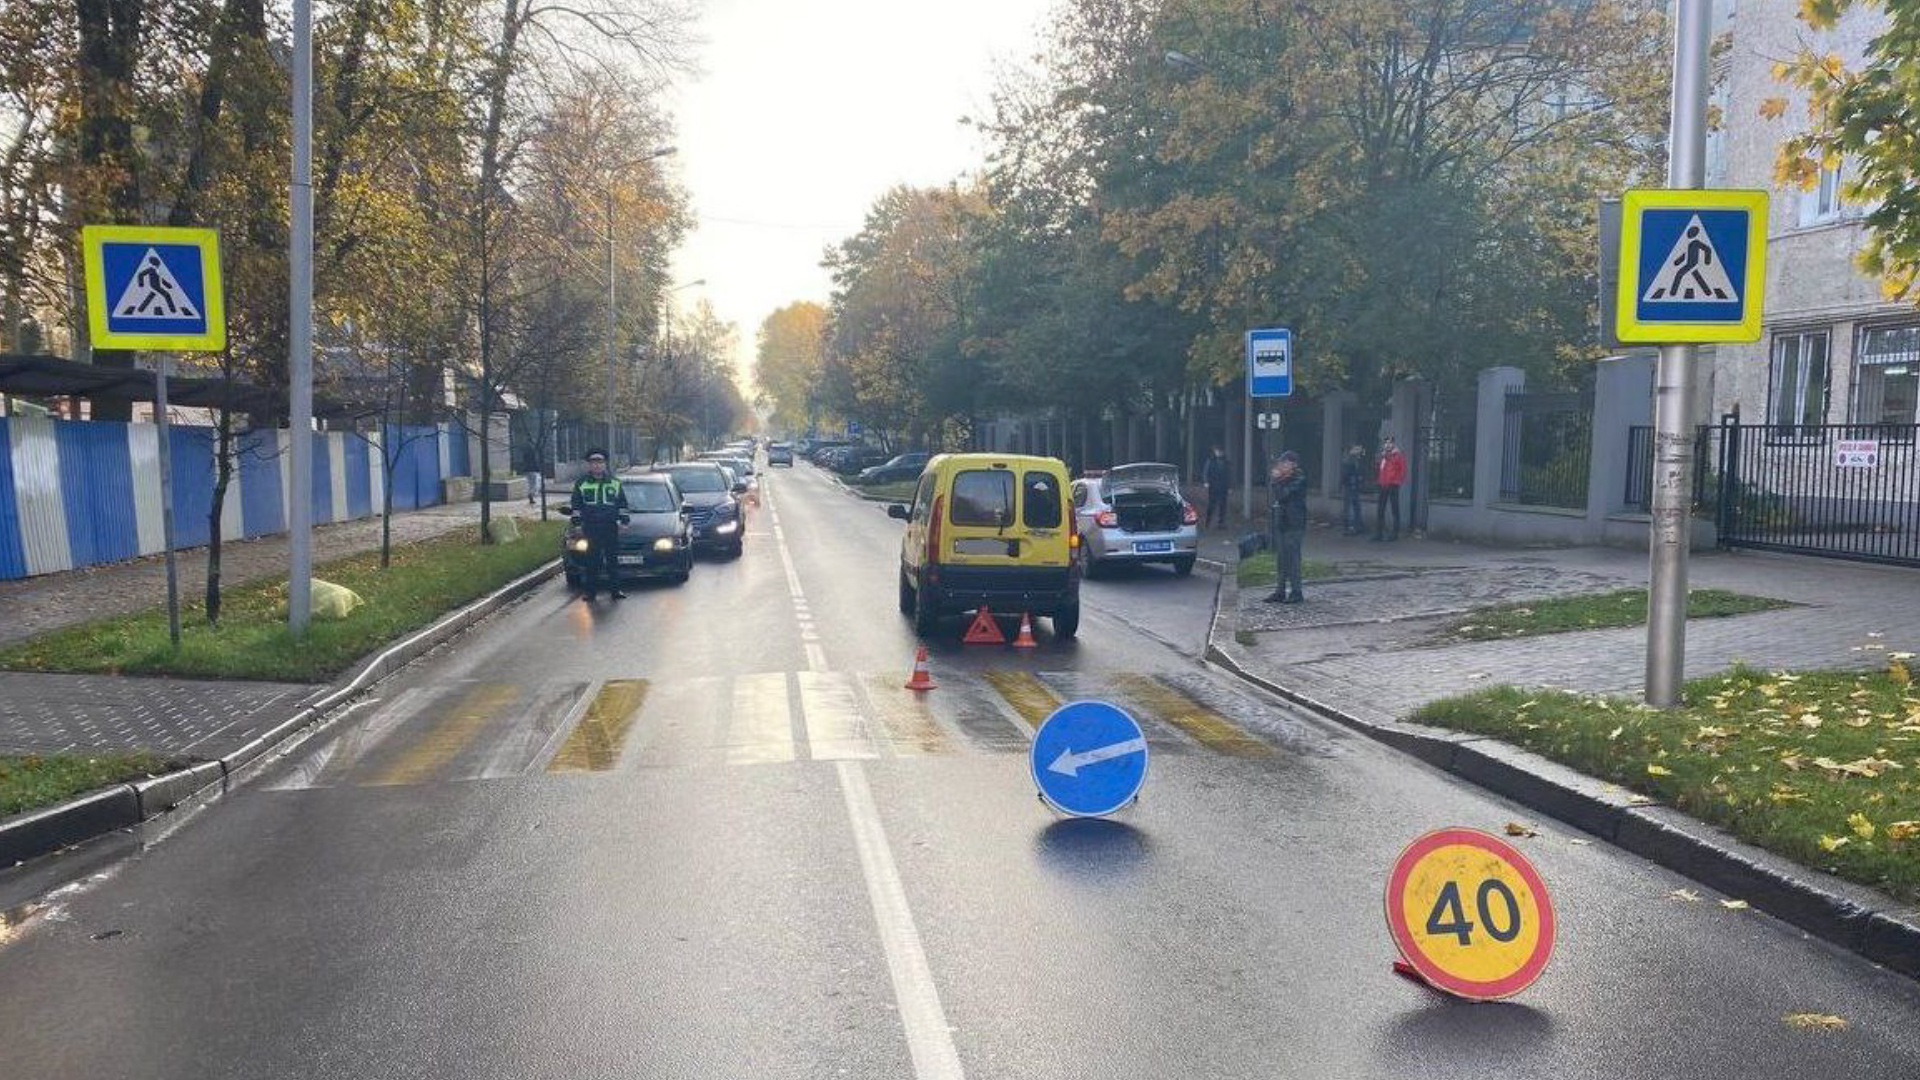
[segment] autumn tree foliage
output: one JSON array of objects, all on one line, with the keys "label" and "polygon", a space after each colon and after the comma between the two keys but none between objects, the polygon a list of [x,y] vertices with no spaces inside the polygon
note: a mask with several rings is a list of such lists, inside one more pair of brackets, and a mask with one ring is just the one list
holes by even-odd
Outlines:
[{"label": "autumn tree foliage", "polygon": [[1293,326],[1302,344],[1300,382],[1312,394],[1341,388],[1378,401],[1397,378],[1455,381],[1488,364],[1514,364],[1548,377],[1575,378],[1599,351],[1595,303],[1595,199],[1658,176],[1664,147],[1669,35],[1661,6],[1620,0],[1187,0],[1067,0],[1056,9],[1035,63],[1007,74],[987,113],[973,120],[988,149],[978,173],[950,190],[891,192],[876,203],[864,229],[829,255],[836,282],[825,388],[842,414],[924,433],[998,409],[1090,422],[1169,413],[1183,398],[1238,383],[1243,330],[1275,321]]},{"label": "autumn tree foliage", "polygon": [[[1885,20],[1868,45],[1863,60],[1851,69],[1842,56],[1810,45],[1776,64],[1774,76],[1804,93],[1808,128],[1782,142],[1777,164],[1777,180],[1812,189],[1822,170],[1847,162],[1844,194],[1851,204],[1872,207],[1864,214],[1869,235],[1857,258],[1863,271],[1879,278],[1888,300],[1920,301],[1920,62],[1920,4],[1910,0],[1802,0],[1799,18],[1814,37],[1833,29],[1844,16],[1869,17],[1876,13]],[[1784,98],[1768,98],[1758,106],[1765,117],[1780,118],[1788,108]]]}]

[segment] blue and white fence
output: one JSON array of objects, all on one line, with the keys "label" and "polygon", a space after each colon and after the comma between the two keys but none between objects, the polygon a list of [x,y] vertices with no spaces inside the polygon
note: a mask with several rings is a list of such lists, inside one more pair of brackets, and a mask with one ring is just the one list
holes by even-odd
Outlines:
[{"label": "blue and white fence", "polygon": [[[20,578],[158,553],[162,548],[158,428],[150,424],[69,421],[0,417],[0,579]],[[393,500],[396,511],[439,504],[444,477],[465,475],[469,460],[466,431],[458,425],[443,423],[364,433],[314,433],[312,510],[315,523],[348,521],[379,514],[384,483],[383,447],[394,448]],[[223,539],[252,538],[286,531],[292,432],[263,429],[238,435],[235,467],[222,509],[220,531]],[[210,539],[217,434],[212,427],[171,426],[172,486],[177,547],[204,546]]]}]

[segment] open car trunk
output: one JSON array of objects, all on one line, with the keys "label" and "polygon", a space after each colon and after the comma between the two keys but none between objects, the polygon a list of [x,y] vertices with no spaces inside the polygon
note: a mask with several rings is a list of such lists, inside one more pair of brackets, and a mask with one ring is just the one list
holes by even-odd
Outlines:
[{"label": "open car trunk", "polygon": [[1164,532],[1178,530],[1182,525],[1184,501],[1179,491],[1178,471],[1170,465],[1145,464],[1123,466],[1113,470],[1103,479],[1103,496],[1116,515],[1119,528],[1128,532]]}]

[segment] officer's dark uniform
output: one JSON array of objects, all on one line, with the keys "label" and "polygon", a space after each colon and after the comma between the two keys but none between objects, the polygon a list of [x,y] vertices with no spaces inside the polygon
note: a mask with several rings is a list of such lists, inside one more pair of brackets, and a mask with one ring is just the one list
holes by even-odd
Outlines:
[{"label": "officer's dark uniform", "polygon": [[590,474],[579,478],[574,485],[571,501],[574,514],[579,517],[589,545],[585,577],[586,595],[590,600],[595,596],[603,578],[614,596],[621,596],[618,574],[618,530],[620,517],[629,509],[622,484],[611,474],[597,480]]}]

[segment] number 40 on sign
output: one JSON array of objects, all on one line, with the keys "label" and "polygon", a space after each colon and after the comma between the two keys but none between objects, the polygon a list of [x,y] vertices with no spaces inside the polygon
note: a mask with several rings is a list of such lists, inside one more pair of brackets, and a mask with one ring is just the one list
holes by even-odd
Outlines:
[{"label": "number 40 on sign", "polygon": [[1503,840],[1475,829],[1449,828],[1426,834],[1409,845],[1395,863],[1385,895],[1388,924],[1404,963],[1432,987],[1473,1000],[1493,1000],[1518,994],[1538,978],[1552,956],[1556,927],[1554,909],[1545,884],[1527,859]]}]

